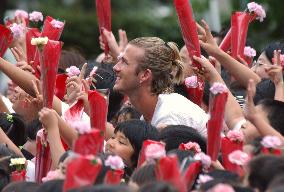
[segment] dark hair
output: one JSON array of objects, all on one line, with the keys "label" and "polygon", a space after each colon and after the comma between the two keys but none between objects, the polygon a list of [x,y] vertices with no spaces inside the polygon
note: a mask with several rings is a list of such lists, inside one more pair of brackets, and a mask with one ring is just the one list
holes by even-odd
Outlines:
[{"label": "dark hair", "polygon": [[[173,149],[167,152],[167,155],[174,155],[172,154],[176,155],[179,161],[180,165],[181,165],[184,159],[189,157],[193,157],[194,155],[194,153],[192,151],[180,150],[176,148],[177,149]],[[185,165],[186,167],[189,166],[192,161],[188,161],[186,165]]]},{"label": "dark hair", "polygon": [[206,174],[214,178],[215,179],[221,180],[222,182],[226,182],[233,183],[237,184],[241,182],[239,177],[238,174],[228,171],[224,170],[214,170]]},{"label": "dark hair", "polygon": [[281,41],[279,41],[273,42],[269,44],[265,47],[263,51],[268,59],[271,63],[272,65],[273,61],[272,63],[272,59],[274,56],[274,50],[281,50],[282,53],[284,53],[284,44],[282,39]]},{"label": "dark hair", "polygon": [[32,182],[20,181],[22,182],[13,182],[7,185],[2,191],[3,192],[35,192],[39,186],[39,184]]},{"label": "dark hair", "polygon": [[275,189],[282,188],[282,192],[284,188],[284,174],[279,174],[281,175],[276,176],[270,183],[268,187],[269,192],[270,191],[274,191]]},{"label": "dark hair", "polygon": [[158,133],[157,129],[144,121],[138,120],[130,120],[118,124],[113,133],[122,132],[129,141],[134,149],[134,153],[131,158],[132,162],[133,162],[135,167],[136,167],[139,155],[139,153],[142,147],[143,142],[148,139],[154,140],[158,140]]},{"label": "dark hair", "polygon": [[164,182],[150,182],[152,183],[148,183],[141,187],[138,191],[139,192],[147,192],[151,191],[152,192],[178,192],[178,190],[174,187],[168,183]]},{"label": "dark hair", "polygon": [[265,99],[274,99],[275,93],[275,86],[273,82],[271,80],[267,79],[264,79],[256,85],[256,93],[254,98],[254,102],[255,104],[259,102],[260,100]]},{"label": "dark hair", "polygon": [[130,179],[131,181],[135,183],[139,186],[141,186],[147,183],[149,183],[155,181],[156,181],[155,165],[153,164],[147,164],[141,167],[136,169],[133,173]]},{"label": "dark hair", "polygon": [[20,156],[16,154],[11,150],[4,144],[0,144],[0,159],[1,157],[0,166],[0,190],[6,186],[10,181],[10,173],[15,169],[10,166],[10,159],[13,158],[17,158]]},{"label": "dark hair", "polygon": [[36,191],[37,192],[62,192],[63,190],[63,188],[64,180],[51,180],[41,184]]},{"label": "dark hair", "polygon": [[200,147],[203,152],[206,152],[206,142],[204,138],[194,129],[190,127],[183,125],[169,125],[160,131],[159,135],[159,139],[164,142],[166,143],[166,151],[172,150],[173,149],[177,149],[181,143],[185,143],[189,142],[189,141],[198,143]]},{"label": "dark hair", "polygon": [[276,130],[282,134],[280,135],[284,135],[284,126],[283,128],[284,122],[284,102],[276,100],[268,99],[264,99],[266,100],[262,100],[257,104],[260,105],[264,108],[262,109],[267,112],[267,117],[269,121],[269,124]]},{"label": "dark hair", "polygon": [[72,51],[66,50],[62,50],[60,57],[58,68],[62,70],[62,72],[65,72],[66,68],[71,67],[69,66],[74,66],[78,67],[83,64],[86,63],[86,60],[80,53],[73,50]]},{"label": "dark hair", "polygon": [[40,119],[36,119],[34,120],[27,125],[26,130],[26,136],[30,139],[34,141],[36,140],[36,136],[38,131],[42,128],[42,123],[38,120]]},{"label": "dark hair", "polygon": [[123,116],[127,117],[128,113],[130,117],[128,118],[133,119],[140,119],[141,115],[142,114],[138,112],[134,107],[130,106],[126,106],[126,107],[121,108],[118,112],[116,116],[117,116],[117,121],[119,116]]},{"label": "dark hair", "polygon": [[67,192],[129,192],[131,191],[127,185],[117,185],[111,186],[113,185],[97,185],[93,186],[90,186],[82,187],[75,189],[70,190]]},{"label": "dark hair", "polygon": [[20,146],[24,144],[26,140],[25,129],[25,124],[21,117],[18,114],[14,113],[9,114],[7,113],[0,113],[0,126],[5,133],[6,133],[9,138],[15,145]]},{"label": "dark hair", "polygon": [[257,157],[250,161],[248,166],[249,168],[249,172],[248,181],[251,187],[259,189],[260,192],[264,192],[267,188],[270,182],[278,175],[283,174],[284,170],[284,161],[283,157],[279,157],[270,155],[261,155]]},{"label": "dark hair", "polygon": [[[100,64],[95,62],[95,63],[90,62],[87,66],[87,71],[86,69],[85,78],[89,75],[92,70],[94,66],[97,66],[96,74],[98,74],[93,77],[94,78],[96,82],[94,83],[96,87],[96,89],[108,89],[109,91],[109,101],[108,110],[107,121],[111,121],[116,114],[120,109],[121,108],[124,96],[120,93],[116,91],[113,90],[114,85],[116,80],[116,76],[113,70],[113,65],[111,64]],[[94,89],[93,85],[92,87],[91,85],[91,89]]]}]

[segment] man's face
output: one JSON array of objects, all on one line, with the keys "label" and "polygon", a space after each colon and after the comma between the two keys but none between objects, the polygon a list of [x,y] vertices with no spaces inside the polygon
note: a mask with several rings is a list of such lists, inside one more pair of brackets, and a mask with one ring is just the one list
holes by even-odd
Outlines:
[{"label": "man's face", "polygon": [[144,55],[144,50],[135,46],[128,44],[123,53],[121,53],[118,59],[117,63],[113,68],[117,76],[117,78],[114,86],[114,90],[119,91],[123,93],[127,93],[132,92],[139,87],[140,82],[139,73],[137,73],[137,68],[138,70],[139,63]]}]

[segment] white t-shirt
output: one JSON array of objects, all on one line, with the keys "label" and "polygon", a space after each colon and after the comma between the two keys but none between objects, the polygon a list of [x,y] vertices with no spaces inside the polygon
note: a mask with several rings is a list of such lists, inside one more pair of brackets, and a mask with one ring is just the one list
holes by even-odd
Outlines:
[{"label": "white t-shirt", "polygon": [[155,108],[154,114],[151,121],[151,124],[156,127],[159,125],[183,125],[191,127],[197,130],[203,137],[207,137],[207,131],[206,124],[209,118],[209,116],[197,105],[193,103],[182,95],[175,93],[169,94],[160,94],[158,97],[158,101]]}]

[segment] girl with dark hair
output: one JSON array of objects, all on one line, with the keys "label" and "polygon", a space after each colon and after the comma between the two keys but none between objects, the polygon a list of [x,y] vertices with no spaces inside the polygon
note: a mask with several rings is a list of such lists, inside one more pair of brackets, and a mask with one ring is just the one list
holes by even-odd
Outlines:
[{"label": "girl with dark hair", "polygon": [[124,161],[127,167],[133,169],[137,166],[138,156],[139,158],[139,153],[142,147],[143,142],[148,139],[154,140],[158,140],[158,132],[156,128],[143,121],[139,120],[129,120],[131,121],[126,121],[118,124],[116,128],[115,127],[114,135],[107,141],[106,146],[106,152],[120,156]]},{"label": "girl with dark hair", "polygon": [[263,79],[265,79],[269,78],[269,77],[265,69],[267,67],[274,64],[273,63],[274,51],[277,50],[281,50],[282,53],[284,53],[284,45],[283,41],[278,41],[270,43],[266,46],[260,55],[252,68],[252,69],[257,75]]},{"label": "girl with dark hair", "polygon": [[0,113],[0,126],[2,129],[13,143],[17,146],[20,146],[24,144],[26,140],[25,131],[25,124],[22,119],[19,115],[14,113],[10,114],[6,113]]}]

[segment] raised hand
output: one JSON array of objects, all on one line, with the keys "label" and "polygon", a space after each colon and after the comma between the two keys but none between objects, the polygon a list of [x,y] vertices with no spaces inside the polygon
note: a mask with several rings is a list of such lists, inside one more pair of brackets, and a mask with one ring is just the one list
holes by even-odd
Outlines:
[{"label": "raised hand", "polygon": [[210,55],[214,57],[220,50],[220,49],[217,44],[211,33],[210,29],[207,23],[203,20],[201,22],[202,26],[198,25],[197,26],[199,34],[199,42],[201,47]]},{"label": "raised hand", "polygon": [[255,82],[251,79],[250,78],[247,88],[247,95],[245,104],[244,109],[244,114],[246,118],[247,119],[251,121],[251,120],[255,120],[254,119],[257,114],[257,110],[254,103],[253,99],[255,95],[256,91],[256,87]]},{"label": "raised hand", "polygon": [[11,47],[11,51],[15,58],[17,62],[24,61],[26,62],[27,61],[26,54],[25,56],[24,52],[21,47],[17,46],[12,48]]},{"label": "raised hand", "polygon": [[[109,53],[113,58],[113,59],[117,60],[116,59],[118,56],[120,52],[120,48],[112,32],[108,31],[105,29],[104,29],[102,34],[105,38],[108,44],[110,52]],[[104,50],[105,48],[105,44],[104,44],[102,36],[99,37],[100,45],[101,49]]]},{"label": "raised hand", "polygon": [[52,110],[53,109],[44,108],[38,113],[39,115],[39,119],[43,125],[43,126],[47,131],[48,132],[53,131],[57,129],[58,133],[59,132],[58,127],[58,118],[56,114],[56,111]]},{"label": "raised hand", "polygon": [[121,29],[118,30],[119,36],[119,49],[121,53],[126,47],[128,43],[128,39],[127,36],[126,31],[125,31]]},{"label": "raised hand", "polygon": [[283,67],[282,67],[280,59],[281,51],[282,50],[274,50],[274,64],[266,67],[265,68],[266,73],[268,74],[270,78],[274,83],[276,85],[280,84],[279,83],[283,84],[283,75],[282,71]]}]

